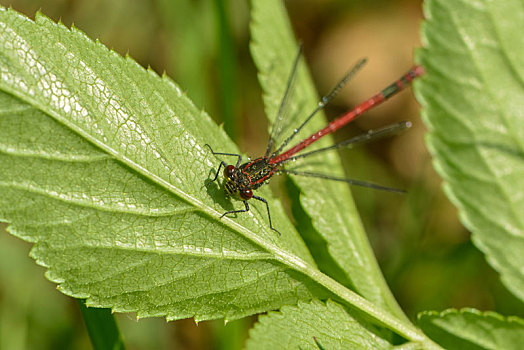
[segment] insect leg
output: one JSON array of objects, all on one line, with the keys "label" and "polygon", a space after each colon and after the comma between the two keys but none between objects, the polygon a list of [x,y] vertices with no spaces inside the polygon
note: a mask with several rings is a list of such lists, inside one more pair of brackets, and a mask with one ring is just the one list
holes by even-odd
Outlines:
[{"label": "insect leg", "polygon": [[261,197],[254,195],[253,194],[252,198],[256,199],[265,203],[267,210],[269,223],[270,227],[273,231],[277,232],[280,237],[281,235],[281,234],[278,230],[273,227],[271,218],[269,206],[267,200]]},{"label": "insect leg", "polygon": [[214,178],[205,185],[207,186],[217,180],[218,177],[220,173],[220,171],[222,167],[226,167],[228,165],[223,161],[222,160],[217,171]]},{"label": "insect leg", "polygon": [[242,156],[239,154],[229,153],[215,152],[211,147],[209,144],[205,144],[215,156],[217,155],[234,156],[238,158],[237,160],[236,167],[238,168],[242,160]]},{"label": "insect leg", "polygon": [[240,213],[246,212],[250,211],[250,209],[249,205],[247,201],[243,201],[244,205],[245,205],[245,209],[240,210],[236,210],[228,211],[223,214],[222,214],[220,218],[221,218],[229,214]]}]

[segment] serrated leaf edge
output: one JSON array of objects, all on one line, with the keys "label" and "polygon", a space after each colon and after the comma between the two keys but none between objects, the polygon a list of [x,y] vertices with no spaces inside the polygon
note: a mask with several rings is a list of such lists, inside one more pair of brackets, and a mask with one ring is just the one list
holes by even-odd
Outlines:
[{"label": "serrated leaf edge", "polygon": [[516,323],[520,326],[524,327],[524,320],[516,316],[505,316],[493,311],[483,311],[473,308],[463,308],[459,309],[452,308],[441,311],[427,310],[417,314],[417,320],[420,321],[426,318],[434,319],[435,318],[445,318],[450,315],[473,315],[489,319],[511,323]]}]

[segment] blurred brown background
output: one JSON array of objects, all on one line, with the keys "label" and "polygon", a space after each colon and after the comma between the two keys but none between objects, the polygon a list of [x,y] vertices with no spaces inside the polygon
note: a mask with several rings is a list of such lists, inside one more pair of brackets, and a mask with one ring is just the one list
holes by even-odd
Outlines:
[{"label": "blurred brown background", "polygon": [[[412,91],[408,90],[336,135],[338,140],[361,131],[406,119],[413,121],[413,128],[399,136],[379,141],[356,150],[341,152],[349,176],[407,189],[409,194],[402,196],[356,188],[353,192],[372,244],[390,287],[409,317],[414,318],[419,311],[467,307],[497,311],[505,315],[524,315],[524,308],[501,284],[497,274],[487,264],[483,256],[469,241],[469,234],[458,220],[457,211],[442,194],[441,181],[432,169],[430,157],[424,145],[424,129]],[[241,149],[252,156],[262,153],[267,139],[265,118],[255,68],[249,55],[249,4],[243,0],[214,1],[196,0],[161,0],[135,1],[113,0],[0,0],[1,5],[10,6],[32,18],[37,10],[68,26],[74,25],[122,55],[128,53],[143,66],[150,66],[159,73],[166,71],[187,93],[190,98],[220,123],[224,121],[226,130],[240,145]],[[421,0],[380,1],[290,0],[286,3],[297,37],[304,42],[305,55],[320,93],[328,91],[352,64],[364,56],[370,61],[327,110],[330,119],[379,90],[405,72],[413,63],[413,50],[420,45],[419,26],[422,19]],[[0,349],[90,349],[90,344],[75,301],[61,294],[43,276],[44,270],[27,256],[31,245],[7,235],[2,224],[0,234]],[[233,322],[225,327],[221,321],[196,324],[191,320],[168,323],[161,319],[136,320],[131,314],[117,316],[128,349],[240,349],[247,335],[247,331],[255,318]]]}]

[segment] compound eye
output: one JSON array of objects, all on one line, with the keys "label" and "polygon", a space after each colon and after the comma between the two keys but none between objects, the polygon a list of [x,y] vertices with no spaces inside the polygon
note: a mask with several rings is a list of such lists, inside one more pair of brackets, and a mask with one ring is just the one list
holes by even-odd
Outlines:
[{"label": "compound eye", "polygon": [[253,193],[251,189],[244,189],[239,192],[239,195],[242,200],[248,200],[253,197]]},{"label": "compound eye", "polygon": [[231,165],[229,165],[224,168],[224,176],[229,179],[232,178],[236,170],[235,166]]}]

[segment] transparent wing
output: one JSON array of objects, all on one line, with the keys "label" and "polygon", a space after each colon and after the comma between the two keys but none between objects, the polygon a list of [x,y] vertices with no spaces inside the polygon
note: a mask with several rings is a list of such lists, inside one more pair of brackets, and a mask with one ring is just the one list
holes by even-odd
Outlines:
[{"label": "transparent wing", "polygon": [[327,147],[320,148],[288,158],[280,163],[278,164],[283,164],[300,159],[308,157],[312,155],[322,153],[326,151],[344,148],[349,148],[388,136],[394,135],[411,127],[412,123],[408,121],[403,121],[375,130],[370,130],[364,133],[342,141]]},{"label": "transparent wing", "polygon": [[[301,130],[313,117],[334,99],[345,85],[363,66],[367,61],[364,57],[356,63],[344,76],[331,90],[329,93],[322,97],[318,103],[316,108],[311,112],[298,128],[295,128],[293,131],[283,142],[271,155],[271,157],[278,155]],[[295,65],[293,73],[297,70]],[[284,96],[284,100],[288,96]],[[298,63],[298,58],[295,62]]]},{"label": "transparent wing", "polygon": [[278,113],[273,124],[265,156],[269,156],[272,152],[274,148],[276,143],[280,139],[284,126],[285,117],[289,109],[289,99],[293,92],[294,88],[297,69],[302,53],[302,43],[299,43],[297,53],[293,62],[284,93],[279,108]]}]

